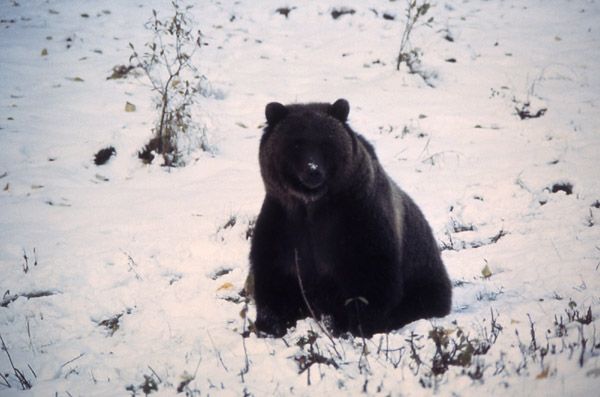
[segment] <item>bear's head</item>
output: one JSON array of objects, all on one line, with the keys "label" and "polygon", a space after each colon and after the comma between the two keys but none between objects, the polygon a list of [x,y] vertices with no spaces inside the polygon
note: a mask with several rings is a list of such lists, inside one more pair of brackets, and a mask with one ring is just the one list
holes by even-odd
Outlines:
[{"label": "bear's head", "polygon": [[356,136],[346,123],[349,112],[349,103],[344,99],[339,99],[334,104],[321,103],[284,105],[274,102],[267,105],[265,111],[267,124],[261,141],[259,155],[262,176],[268,193],[284,200],[289,200],[290,196],[307,203],[317,201],[328,193],[338,191],[351,172],[352,158],[356,148]]}]

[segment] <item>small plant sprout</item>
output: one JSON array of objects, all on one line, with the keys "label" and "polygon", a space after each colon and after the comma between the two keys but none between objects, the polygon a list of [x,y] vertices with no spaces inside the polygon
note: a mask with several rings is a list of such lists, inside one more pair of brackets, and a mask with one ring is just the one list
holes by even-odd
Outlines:
[{"label": "small plant sprout", "polygon": [[192,120],[192,108],[201,92],[200,84],[205,78],[194,65],[193,58],[202,44],[202,36],[200,30],[195,30],[193,21],[189,12],[192,6],[181,6],[178,0],[172,1],[173,15],[164,19],[160,18],[156,10],[152,10],[152,17],[145,26],[152,32],[154,38],[144,45],[144,52],[140,53],[133,44],[129,43],[132,54],[129,61],[135,61],[146,77],[152,88],[157,93],[156,104],[158,119],[153,130],[154,136],[150,141],[139,153],[140,159],[147,163],[152,162],[156,154],[162,155],[164,166],[180,166],[184,164],[183,155],[186,149],[190,151],[199,148],[204,151],[210,151],[205,130]]},{"label": "small plant sprout", "polygon": [[[417,74],[422,77],[425,82],[431,86],[430,77],[427,73],[423,72],[420,67],[421,62],[420,57],[421,51],[417,48],[412,46],[411,39],[412,31],[428,12],[432,5],[427,1],[407,0],[406,13],[406,17],[400,43],[400,46],[396,61],[396,70],[399,71],[402,63],[406,64],[411,74]],[[422,24],[429,26],[433,20],[432,16]]]}]

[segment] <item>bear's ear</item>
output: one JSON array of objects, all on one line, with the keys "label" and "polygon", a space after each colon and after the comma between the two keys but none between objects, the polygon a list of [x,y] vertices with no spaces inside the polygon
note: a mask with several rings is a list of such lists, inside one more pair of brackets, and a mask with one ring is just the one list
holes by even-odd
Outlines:
[{"label": "bear's ear", "polygon": [[349,112],[349,104],[347,100],[343,99],[339,99],[330,106],[329,110],[329,114],[337,119],[343,123],[345,123],[347,120]]},{"label": "bear's ear", "polygon": [[283,119],[288,113],[288,109],[280,103],[276,102],[272,102],[266,105],[265,114],[267,121],[270,126],[273,126]]}]

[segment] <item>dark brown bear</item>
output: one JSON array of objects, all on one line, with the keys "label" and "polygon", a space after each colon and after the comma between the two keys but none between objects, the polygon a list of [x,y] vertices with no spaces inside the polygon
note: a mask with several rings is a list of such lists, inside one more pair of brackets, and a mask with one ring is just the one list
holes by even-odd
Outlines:
[{"label": "dark brown bear", "polygon": [[257,313],[256,330],[279,337],[299,319],[312,315],[324,318],[335,335],[349,331],[355,335],[367,336],[396,329],[414,320],[448,315],[451,307],[451,284],[430,228],[419,208],[387,175],[381,166],[371,145],[347,125],[349,103],[342,98],[333,104],[324,103],[284,105],[272,102],[266,106],[267,125],[261,140],[259,157],[262,177],[266,188],[266,196],[255,226],[250,255],[251,269]]}]

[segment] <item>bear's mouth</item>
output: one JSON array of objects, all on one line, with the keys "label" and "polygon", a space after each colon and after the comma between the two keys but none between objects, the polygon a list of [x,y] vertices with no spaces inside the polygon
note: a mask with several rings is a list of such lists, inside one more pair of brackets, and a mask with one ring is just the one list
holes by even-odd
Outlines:
[{"label": "bear's mouth", "polygon": [[309,183],[303,182],[300,178],[296,177],[291,179],[291,183],[290,186],[293,193],[304,201],[311,202],[317,201],[319,199],[324,196],[328,189],[326,183],[322,182],[317,184],[315,183]]}]

